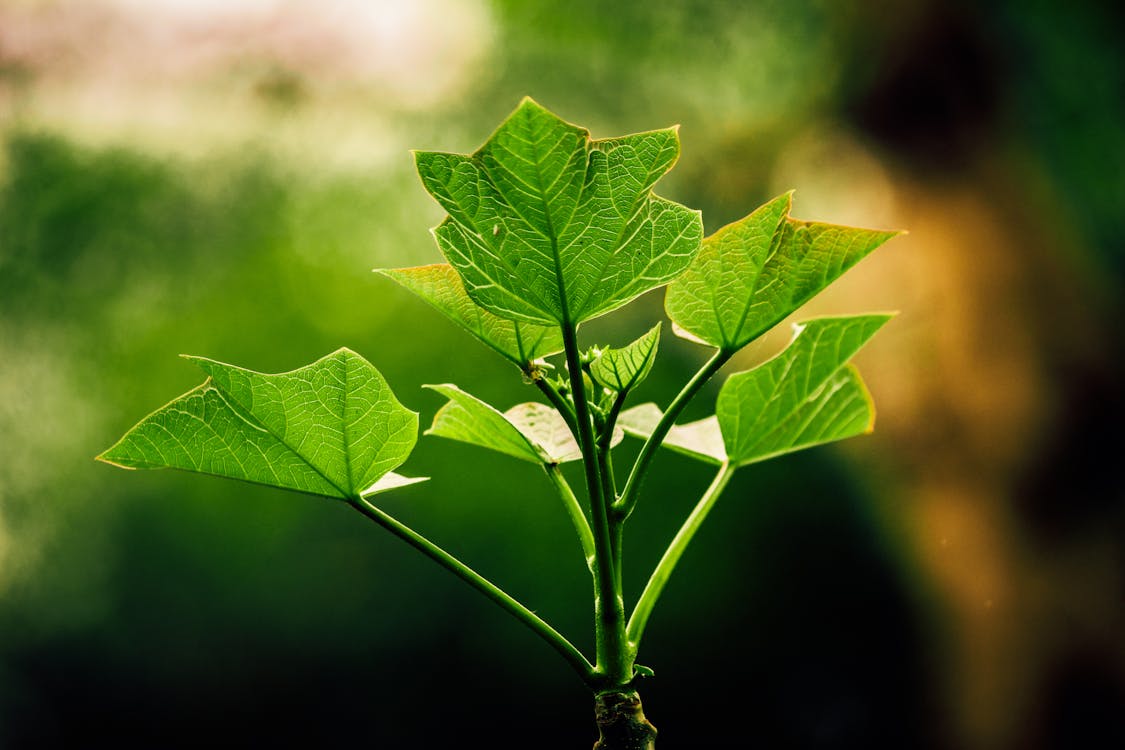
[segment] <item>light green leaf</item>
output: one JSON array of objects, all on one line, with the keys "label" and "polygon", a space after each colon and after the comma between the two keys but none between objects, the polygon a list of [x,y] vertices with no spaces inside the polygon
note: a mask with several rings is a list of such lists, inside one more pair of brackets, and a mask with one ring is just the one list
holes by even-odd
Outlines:
[{"label": "light green leaf", "polygon": [[717,399],[716,412],[727,453],[734,464],[740,466],[804,448],[870,432],[874,422],[874,409],[869,395],[856,370],[845,362],[892,317],[880,314],[814,319],[795,326],[797,336],[783,352],[754,369],[730,376],[724,384]]},{"label": "light green leaf", "polygon": [[408,477],[392,472],[390,472],[379,479],[371,486],[364,490],[360,493],[362,497],[368,497],[426,481],[429,481],[430,477]]},{"label": "light green leaf", "polygon": [[461,277],[468,295],[477,303],[500,317],[545,325],[572,325],[620,307],[644,292],[668,283],[688,267],[698,250],[703,231],[699,213],[651,194],[652,185],[674,165],[679,153],[678,132],[673,128],[596,141],[584,129],[565,122],[526,98],[478,151],[471,155],[416,151],[416,166],[425,187],[449,215],[433,232],[440,249]]},{"label": "light green leaf", "polygon": [[538,464],[551,462],[549,455],[540,449],[501,413],[490,405],[452,384],[425,385],[450,400],[435,414],[432,426],[424,433],[476,445],[500,452],[516,458]]},{"label": "light green leaf", "polygon": [[345,348],[305,367],[282,374],[263,374],[202,358],[190,358],[209,376],[206,382],[147,417],[97,459],[126,468],[176,468],[232,478],[336,498],[351,499],[378,486],[378,481],[407,459],[417,439],[418,415],[398,402],[380,373],[365,359]]},{"label": "light green leaf", "polygon": [[668,315],[680,329],[686,330],[694,338],[729,352],[736,351],[784,319],[865,256],[898,233],[795,220],[789,217],[791,192],[774,199],[741,220],[724,227],[703,241],[703,246],[689,270],[668,287],[665,304]]},{"label": "light green leaf", "polygon": [[[716,416],[711,416],[703,419],[682,425],[675,425],[668,432],[661,446],[711,464],[720,465],[726,461],[727,455]],[[645,440],[653,433],[663,414],[657,405],[650,402],[626,410],[619,416],[619,423],[627,435]]]},{"label": "light green leaf", "polygon": [[590,367],[590,374],[599,385],[620,392],[633,388],[645,379],[651,370],[656,357],[661,324],[659,323],[635,341],[620,349],[606,348]]},{"label": "light green leaf", "polygon": [[449,264],[435,264],[419,267],[396,269],[382,269],[378,271],[416,294],[496,352],[526,371],[534,360],[562,351],[563,347],[561,331],[558,326],[543,326],[500,318],[474,303],[465,291],[459,276]]},{"label": "light green leaf", "polygon": [[[426,434],[452,439],[497,451],[519,459],[538,464],[557,464],[581,459],[581,451],[564,419],[551,407],[545,404],[532,402],[517,405],[503,413],[452,384],[425,385],[450,399],[436,414],[433,424]],[[619,443],[624,434],[616,429],[612,445]]]},{"label": "light green leaf", "polygon": [[505,418],[548,458],[548,463],[562,463],[581,459],[581,450],[566,422],[553,407],[541,403],[529,402],[514,406],[504,413]]}]

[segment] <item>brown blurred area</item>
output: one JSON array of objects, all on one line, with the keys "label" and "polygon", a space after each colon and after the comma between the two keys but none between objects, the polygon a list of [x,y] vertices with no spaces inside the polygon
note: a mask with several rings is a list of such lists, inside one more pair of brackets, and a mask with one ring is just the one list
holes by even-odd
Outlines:
[{"label": "brown blurred area", "polygon": [[[424,230],[439,218],[408,176],[407,148],[472,149],[524,93],[602,136],[681,121],[684,152],[665,193],[703,211],[709,232],[773,195],[794,187],[796,217],[909,230],[845,276],[801,315],[897,308],[899,316],[857,360],[880,411],[875,434],[838,448],[873,505],[883,543],[892,550],[922,624],[921,646],[936,698],[934,746],[986,750],[1125,747],[1125,486],[1120,461],[1125,379],[1125,56],[1116,37],[1125,25],[1121,11],[1102,3],[908,1],[621,4],[615,11],[587,1],[569,7],[519,2],[194,2],[126,0],[0,3],[0,116],[7,134],[48,132],[87,149],[131,149],[174,164],[242,152],[262,153],[292,180],[314,183],[341,178],[390,184],[373,231],[356,246],[333,247],[308,265],[406,265],[435,259]],[[13,489],[0,508],[0,597],[5,592],[4,560],[16,560]],[[0,236],[0,275],[17,267]],[[322,246],[294,244],[292,254],[322,253]]]}]

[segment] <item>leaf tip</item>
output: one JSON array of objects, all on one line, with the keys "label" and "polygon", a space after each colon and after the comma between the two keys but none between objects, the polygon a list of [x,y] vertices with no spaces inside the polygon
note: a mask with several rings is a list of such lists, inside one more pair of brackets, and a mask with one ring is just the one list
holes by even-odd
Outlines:
[{"label": "leaf tip", "polygon": [[136,470],[137,466],[131,466],[115,461],[111,454],[116,445],[93,457],[95,461],[103,463],[119,468],[132,471],[132,470]]}]

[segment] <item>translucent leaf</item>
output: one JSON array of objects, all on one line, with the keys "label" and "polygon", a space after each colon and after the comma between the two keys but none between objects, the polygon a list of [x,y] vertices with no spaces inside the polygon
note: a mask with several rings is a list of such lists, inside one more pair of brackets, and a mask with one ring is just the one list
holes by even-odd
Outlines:
[{"label": "translucent leaf", "polygon": [[[425,433],[475,445],[500,452],[519,459],[539,464],[557,464],[581,459],[581,451],[564,419],[551,407],[545,404],[532,402],[517,405],[503,413],[472,395],[451,384],[425,386],[449,398],[449,402],[442,407],[435,416],[433,424]],[[612,444],[616,446],[623,438],[623,432],[616,430]]]},{"label": "translucent leaf", "polygon": [[724,384],[717,399],[716,414],[727,452],[732,462],[740,466],[796,450],[870,432],[874,421],[874,407],[857,371],[845,362],[892,317],[888,315],[862,315],[847,317],[814,319],[796,326],[796,337],[782,353],[752,370],[731,375]]},{"label": "translucent leaf", "polygon": [[703,241],[703,246],[689,270],[668,287],[665,304],[668,315],[678,327],[696,339],[729,352],[736,351],[784,319],[865,256],[898,233],[795,220],[789,217],[791,192],[770,201],[746,217],[723,228]]},{"label": "translucent leaf", "polygon": [[337,498],[353,498],[373,487],[409,456],[417,439],[418,415],[398,402],[380,373],[365,359],[345,348],[287,374],[264,374],[201,358],[190,358],[210,376],[206,382],[145,418],[98,459],[126,468],[178,468]]},{"label": "translucent leaf", "polygon": [[537,359],[563,350],[561,331],[558,326],[543,326],[500,318],[474,303],[465,291],[460,278],[449,264],[434,264],[425,266],[399,269],[379,269],[382,273],[416,294],[503,357],[525,370]]},{"label": "translucent leaf", "polygon": [[360,493],[362,497],[368,497],[426,481],[429,481],[430,477],[408,477],[392,472],[390,472],[379,479],[371,486],[364,490]]},{"label": "translucent leaf", "polygon": [[581,459],[581,450],[565,421],[553,407],[540,403],[530,402],[517,405],[506,411],[504,416],[513,425],[548,458],[550,463],[561,463]]},{"label": "translucent leaf", "polygon": [[[682,425],[676,425],[671,428],[663,441],[662,446],[705,462],[717,465],[724,463],[727,457],[722,435],[716,417],[712,416]],[[657,404],[649,402],[626,410],[619,416],[619,424],[628,435],[645,440],[652,434],[663,414]]]},{"label": "translucent leaf", "polygon": [[658,323],[655,327],[633,342],[620,349],[607,348],[591,363],[590,372],[593,378],[599,385],[619,392],[631,389],[645,379],[650,372],[656,356],[661,325]]},{"label": "translucent leaf", "polygon": [[574,324],[613,310],[645,292],[670,282],[686,269],[698,251],[703,231],[699,213],[651,194],[652,186],[678,159],[680,141],[674,128],[594,141],[584,129],[565,122],[527,98],[474,155],[416,152],[416,164],[424,186],[449,215],[433,232],[441,251],[459,274],[471,299],[500,317],[547,325]]},{"label": "translucent leaf", "polygon": [[551,462],[550,456],[539,448],[501,413],[492,406],[451,384],[423,386],[438,392],[449,400],[435,415],[432,426],[424,433],[481,446],[523,460],[538,464]]}]

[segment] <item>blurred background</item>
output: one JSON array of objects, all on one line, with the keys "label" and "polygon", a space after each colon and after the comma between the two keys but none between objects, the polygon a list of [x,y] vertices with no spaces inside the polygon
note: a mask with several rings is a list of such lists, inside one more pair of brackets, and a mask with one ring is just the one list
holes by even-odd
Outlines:
[{"label": "blurred background", "polygon": [[[792,187],[795,217],[910,231],[864,261],[801,314],[902,311],[858,358],[881,413],[875,435],[740,471],[682,563],[651,623],[640,661],[657,672],[641,690],[664,747],[1025,749],[1125,747],[1125,486],[1119,466],[1125,360],[1125,60],[1119,42],[1123,11],[1093,0],[661,2],[394,0],[0,0],[0,747],[173,747],[216,743],[445,747],[480,741],[506,747],[587,748],[595,738],[589,695],[553,651],[473,591],[338,503],[172,471],[125,473],[91,460],[140,418],[202,379],[178,354],[196,353],[270,373],[295,368],[346,344],[372,360],[426,425],[442,400],[419,384],[451,381],[504,407],[536,397],[513,369],[371,269],[438,261],[428,230],[442,215],[415,178],[409,148],[471,152],[526,94],[600,138],[680,123],[684,154],[657,192],[703,211],[709,233]],[[588,582],[566,517],[537,469],[457,444],[424,438],[404,470],[434,481],[384,498],[382,506],[476,566],[589,649]],[[705,466],[668,454],[650,480],[628,537],[626,585],[633,596],[711,474]],[[707,354],[669,335],[639,400],[667,401]],[[582,330],[584,343],[623,344],[663,316],[659,291]],[[745,353],[727,369],[742,369],[777,349],[784,333]],[[687,416],[702,417],[713,404],[713,386]]]}]

